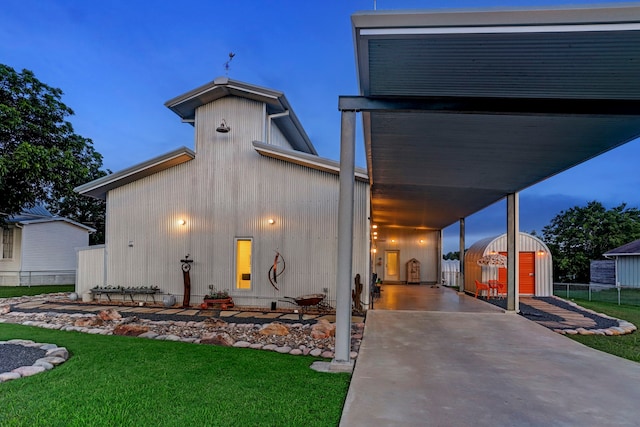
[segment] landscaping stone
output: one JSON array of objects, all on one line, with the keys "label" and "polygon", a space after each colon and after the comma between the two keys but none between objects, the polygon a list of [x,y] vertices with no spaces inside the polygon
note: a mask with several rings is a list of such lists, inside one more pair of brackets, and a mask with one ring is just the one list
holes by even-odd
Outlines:
[{"label": "landscaping stone", "polygon": [[235,342],[231,336],[227,333],[221,333],[212,334],[202,337],[199,343],[204,344],[208,344],[226,346],[232,346]]},{"label": "landscaping stone", "polygon": [[113,335],[130,336],[138,336],[145,333],[149,331],[149,327],[145,326],[126,324],[120,324],[115,326],[113,330]]},{"label": "landscaping stone", "polygon": [[14,369],[12,372],[17,373],[22,377],[26,377],[34,375],[45,371],[46,370],[43,366],[37,365],[34,365],[30,366],[25,366]]},{"label": "landscaping stone", "polygon": [[8,313],[11,311],[11,307],[8,305],[3,305],[1,306],[0,307],[0,315]]},{"label": "landscaping stone", "polygon": [[289,328],[284,325],[280,323],[275,322],[263,326],[259,333],[263,335],[273,335],[280,336],[289,335]]},{"label": "landscaping stone", "polygon": [[74,326],[83,327],[101,326],[104,322],[104,320],[99,317],[95,316],[87,318],[82,318],[78,319],[74,322]]},{"label": "landscaping stone", "polygon": [[100,312],[98,315],[102,320],[109,321],[118,320],[122,318],[122,317],[118,311],[112,308],[110,308]]}]

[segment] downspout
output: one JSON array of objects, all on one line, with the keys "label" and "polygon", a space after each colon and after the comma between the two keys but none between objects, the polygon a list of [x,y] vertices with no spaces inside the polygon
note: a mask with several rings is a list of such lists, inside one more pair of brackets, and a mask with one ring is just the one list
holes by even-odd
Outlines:
[{"label": "downspout", "polygon": [[272,126],[271,128],[272,119],[287,116],[289,116],[289,110],[285,110],[284,112],[280,113],[271,114],[267,114],[267,134],[266,132],[267,139],[266,143],[271,145],[271,132]]}]

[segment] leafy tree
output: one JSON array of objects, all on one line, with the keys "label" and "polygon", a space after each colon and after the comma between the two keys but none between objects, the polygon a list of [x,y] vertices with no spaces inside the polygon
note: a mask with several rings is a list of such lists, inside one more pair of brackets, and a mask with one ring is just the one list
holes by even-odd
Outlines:
[{"label": "leafy tree", "polygon": [[589,283],[590,260],[603,259],[603,253],[629,242],[640,238],[640,211],[636,208],[627,208],[625,203],[608,210],[599,202],[592,201],[584,207],[577,206],[561,212],[542,230],[543,239],[550,249],[554,260],[554,279],[559,280],[583,283]]},{"label": "leafy tree", "polygon": [[456,252],[448,252],[447,254],[443,255],[443,260],[459,260],[460,258],[460,252],[458,251],[454,251]]},{"label": "leafy tree", "polygon": [[[0,64],[0,195],[0,221],[7,216],[19,213],[23,208],[42,203],[55,213],[99,229],[104,228],[104,202],[82,198],[73,192],[73,187],[107,174],[102,168],[102,157],[94,148],[91,140],[75,134],[72,125],[64,119],[74,114],[72,110],[61,102],[62,91],[39,81],[30,70],[19,72],[8,66]],[[103,230],[91,238],[95,244],[103,235]]]}]

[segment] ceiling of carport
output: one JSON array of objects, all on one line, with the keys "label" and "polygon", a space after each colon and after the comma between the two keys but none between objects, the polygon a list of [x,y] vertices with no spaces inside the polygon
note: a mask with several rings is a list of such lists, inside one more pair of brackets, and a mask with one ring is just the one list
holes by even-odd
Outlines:
[{"label": "ceiling of carport", "polygon": [[441,229],[505,197],[640,136],[640,5],[628,5],[593,9],[577,8],[558,10],[452,11],[398,13],[366,12],[352,16],[361,95],[367,99],[353,100],[363,115],[366,152],[372,191],[372,221],[382,226],[404,226]]}]

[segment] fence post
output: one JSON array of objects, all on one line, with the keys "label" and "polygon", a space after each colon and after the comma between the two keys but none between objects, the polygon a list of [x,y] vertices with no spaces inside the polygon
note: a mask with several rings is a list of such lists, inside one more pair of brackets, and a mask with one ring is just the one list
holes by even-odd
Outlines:
[{"label": "fence post", "polygon": [[618,299],[618,305],[620,305],[621,297],[620,292],[621,294],[621,289],[620,284],[621,283],[617,282],[616,287],[617,287]]},{"label": "fence post", "polygon": [[590,282],[588,289],[589,301],[592,301],[591,287],[591,283]]}]

